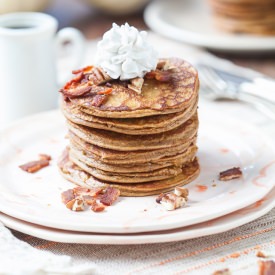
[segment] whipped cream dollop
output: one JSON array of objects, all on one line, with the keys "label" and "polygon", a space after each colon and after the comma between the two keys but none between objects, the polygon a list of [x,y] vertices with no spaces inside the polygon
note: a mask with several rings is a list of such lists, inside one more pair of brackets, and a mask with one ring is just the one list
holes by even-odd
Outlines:
[{"label": "whipped cream dollop", "polygon": [[143,31],[138,31],[136,28],[131,26],[127,23],[125,25],[119,26],[113,22],[112,28],[103,35],[103,39],[97,44],[96,65],[102,68],[108,75],[114,79],[126,80],[144,76],[149,71],[156,69],[158,58],[158,54],[147,40],[147,32]]}]

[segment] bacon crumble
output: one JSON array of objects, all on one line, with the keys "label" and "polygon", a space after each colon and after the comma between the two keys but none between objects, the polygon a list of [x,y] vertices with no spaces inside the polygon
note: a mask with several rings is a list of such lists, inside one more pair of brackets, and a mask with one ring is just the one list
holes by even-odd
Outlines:
[{"label": "bacon crumble", "polygon": [[150,79],[155,79],[161,82],[166,82],[170,81],[172,77],[172,75],[173,71],[174,73],[175,67],[171,67],[171,63],[170,65],[168,61],[159,61],[157,65],[157,66],[156,70],[151,71],[146,74],[145,73],[145,78]]},{"label": "bacon crumble", "polygon": [[102,95],[99,94],[95,95],[92,99],[90,103],[91,106],[97,107],[101,106],[107,97],[107,95]]},{"label": "bacon crumble", "polygon": [[61,201],[65,204],[67,208],[73,211],[85,211],[85,205],[90,206],[92,211],[99,212],[104,211],[105,207],[112,205],[116,201],[120,194],[120,192],[118,189],[110,187],[105,188],[99,187],[94,187],[90,188],[84,187],[75,187],[75,188],[67,190],[61,193]]},{"label": "bacon crumble", "polygon": [[23,171],[30,173],[34,173],[40,170],[45,167],[49,166],[51,158],[49,155],[44,154],[40,154],[39,156],[39,160],[29,162],[19,166]]},{"label": "bacon crumble", "polygon": [[242,172],[240,168],[238,167],[233,167],[233,168],[220,172],[219,176],[219,180],[224,181],[232,180],[233,179],[237,179],[242,177]]},{"label": "bacon crumble", "polygon": [[71,201],[76,198],[76,197],[75,193],[73,189],[69,189],[65,191],[61,194],[61,197],[62,201],[65,205],[66,204],[70,201]]},{"label": "bacon crumble", "polygon": [[111,187],[107,187],[107,188],[104,193],[102,197],[100,198],[100,202],[104,204],[105,205],[109,206],[113,204],[116,201],[120,194],[120,191],[118,189]]},{"label": "bacon crumble", "polygon": [[95,199],[94,201],[91,205],[91,210],[95,212],[101,212],[105,210],[105,205],[101,203],[96,201]]},{"label": "bacon crumble", "polygon": [[46,154],[39,154],[39,159],[42,160],[46,160],[50,161],[52,159],[51,156],[50,156]]},{"label": "bacon crumble", "polygon": [[268,260],[270,261],[260,261],[258,262],[259,266],[259,275],[270,275],[275,274],[275,262],[272,260]]},{"label": "bacon crumble", "polygon": [[256,256],[262,258],[267,258],[267,256],[261,251],[257,251]]}]

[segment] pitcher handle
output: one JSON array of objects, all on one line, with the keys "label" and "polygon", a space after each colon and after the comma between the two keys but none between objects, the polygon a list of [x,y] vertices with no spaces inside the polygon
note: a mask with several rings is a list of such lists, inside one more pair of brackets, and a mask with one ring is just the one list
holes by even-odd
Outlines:
[{"label": "pitcher handle", "polygon": [[63,50],[66,43],[70,43],[71,47],[68,54],[65,54],[70,56],[69,60],[68,61],[70,62],[66,62],[66,71],[62,73],[62,70],[58,70],[57,82],[58,86],[59,87],[63,86],[68,79],[69,79],[71,75],[71,71],[75,69],[78,69],[81,64],[82,63],[85,51],[85,41],[86,41],[82,33],[78,30],[74,28],[68,27],[69,28],[64,28],[57,32],[56,38],[56,42],[58,49],[62,51]]}]

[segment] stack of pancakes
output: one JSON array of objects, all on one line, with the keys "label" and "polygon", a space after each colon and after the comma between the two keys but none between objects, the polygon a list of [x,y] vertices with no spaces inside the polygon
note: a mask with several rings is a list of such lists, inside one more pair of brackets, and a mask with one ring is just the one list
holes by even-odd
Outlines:
[{"label": "stack of pancakes", "polygon": [[222,29],[230,32],[241,33],[246,33],[262,35],[275,35],[275,0],[212,0],[208,0],[213,11],[215,22],[218,27]]},{"label": "stack of pancakes", "polygon": [[[156,79],[145,79],[140,94],[127,87],[125,82],[116,80],[102,85],[92,85],[91,92],[82,96],[63,99],[62,109],[67,121],[69,132],[69,145],[59,164],[61,172],[65,178],[81,186],[101,186],[110,185],[119,189],[124,196],[141,196],[157,194],[171,190],[176,186],[181,186],[193,180],[199,174],[199,166],[195,155],[197,151],[196,143],[198,127],[197,105],[199,84],[197,71],[188,63],[179,59],[166,59],[161,62],[169,62],[169,66],[173,68],[169,73],[169,81],[162,82]],[[101,92],[111,87],[112,92],[101,100],[97,98]]]}]

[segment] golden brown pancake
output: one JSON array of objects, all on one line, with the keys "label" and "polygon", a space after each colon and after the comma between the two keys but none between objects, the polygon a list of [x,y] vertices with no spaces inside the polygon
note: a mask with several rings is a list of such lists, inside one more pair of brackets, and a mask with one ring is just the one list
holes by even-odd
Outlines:
[{"label": "golden brown pancake", "polygon": [[81,107],[81,111],[96,116],[114,118],[128,118],[141,117],[166,114],[180,112],[189,107],[191,102],[197,99],[199,85],[198,74],[195,68],[187,62],[183,60],[174,58],[163,59],[170,63],[170,67],[174,68],[170,75],[171,76],[171,80],[167,82],[163,82],[153,79],[145,79],[141,94],[139,94],[123,85],[118,81],[112,82],[112,92],[100,106],[92,106],[93,99],[98,92],[104,91],[105,87],[93,85],[92,90],[93,94],[89,96],[81,97],[70,99],[73,104]]},{"label": "golden brown pancake", "polygon": [[97,117],[83,112],[78,106],[74,105],[70,102],[63,101],[62,106],[62,110],[65,117],[69,120],[74,123],[92,128],[107,130],[131,135],[152,134],[160,133],[171,130],[179,126],[185,122],[196,112],[197,108],[197,99],[194,103],[190,102],[190,106],[181,112],[170,114],[161,115],[145,117],[137,118],[111,118]]},{"label": "golden brown pancake", "polygon": [[87,165],[83,162],[76,158],[70,155],[70,160],[82,169],[94,177],[101,180],[111,182],[122,184],[133,183],[140,183],[166,179],[174,177],[182,172],[180,167],[167,167],[152,171],[146,172],[134,172],[130,171],[129,173],[125,173],[107,172]]},{"label": "golden brown pancake", "polygon": [[275,34],[275,0],[263,0],[259,1],[253,0],[208,0],[213,12],[213,16],[215,24],[219,28],[230,32],[243,33],[266,35]]},{"label": "golden brown pancake", "polygon": [[180,157],[184,157],[187,155],[192,153],[192,150],[197,149],[195,145],[197,136],[195,135],[181,144],[170,148],[167,150],[166,148],[154,150],[128,151],[119,151],[103,148],[89,143],[83,140],[71,132],[69,132],[71,147],[81,148],[85,153],[88,157],[92,157],[105,163],[110,164],[118,165],[129,164],[142,164],[150,162],[151,163],[161,163],[169,161],[174,162]]},{"label": "golden brown pancake", "polygon": [[97,129],[87,127],[78,125],[67,120],[67,125],[70,131],[82,139],[89,143],[105,148],[121,151],[149,150],[155,149],[168,148],[174,146],[179,145],[192,137],[197,133],[198,123],[198,118],[196,114],[183,124],[176,128],[170,131],[162,133],[150,135],[128,135]]},{"label": "golden brown pancake", "polygon": [[70,159],[77,159],[82,162],[89,166],[108,172],[114,172],[123,174],[126,173],[126,174],[130,172],[134,173],[139,172],[148,172],[158,170],[162,168],[169,167],[173,168],[177,167],[181,167],[185,162],[189,162],[194,159],[197,150],[196,146],[192,146],[187,149],[183,154],[177,155],[172,158],[166,158],[166,162],[164,158],[162,161],[153,163],[148,161],[140,164],[136,163],[118,164],[117,163],[113,164],[104,163],[98,158],[92,154],[88,154],[80,149],[78,145],[74,146],[71,142],[70,147]]},{"label": "golden brown pancake", "polygon": [[99,180],[83,170],[79,167],[69,160],[68,156],[63,156],[59,162],[59,168],[61,173],[63,177],[72,182],[76,184],[81,186],[90,187],[111,186],[117,188],[121,191],[121,196],[146,196],[159,194],[165,192],[172,190],[175,186],[182,186],[192,181],[198,176],[199,172],[199,165],[197,159],[194,159],[194,161],[186,164],[182,169],[182,173],[177,176],[170,179],[137,184],[116,184],[105,181]]}]

